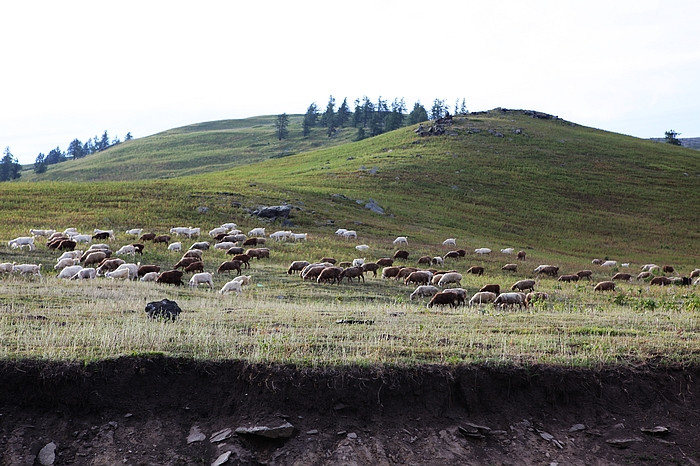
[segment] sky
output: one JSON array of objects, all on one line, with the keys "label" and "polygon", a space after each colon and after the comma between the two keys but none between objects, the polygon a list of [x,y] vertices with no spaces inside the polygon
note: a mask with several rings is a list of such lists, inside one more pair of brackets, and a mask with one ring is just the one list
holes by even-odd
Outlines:
[{"label": "sky", "polygon": [[37,155],[58,147],[64,151],[75,137],[84,142],[107,131],[111,139],[131,133],[135,139],[192,123],[266,115],[304,113],[313,101],[323,110],[332,94],[338,103],[368,96],[373,101],[403,99],[410,110],[417,101],[429,110],[435,98],[445,100],[450,107],[464,99],[469,112],[500,107],[539,110],[583,125],[643,138],[661,137],[671,128],[684,137],[700,137],[700,3],[696,0],[659,1],[643,0],[536,1],[518,0],[454,0],[252,1],[69,1],[3,1],[0,6],[0,150],[8,148],[21,164],[33,163]]}]

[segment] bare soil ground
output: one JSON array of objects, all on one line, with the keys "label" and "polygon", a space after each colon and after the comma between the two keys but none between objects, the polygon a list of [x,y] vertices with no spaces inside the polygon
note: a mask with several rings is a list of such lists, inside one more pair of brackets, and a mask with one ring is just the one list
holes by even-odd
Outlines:
[{"label": "bare soil ground", "polygon": [[[304,369],[285,366],[254,366],[241,362],[205,363],[154,356],[125,358],[84,366],[22,361],[0,366],[0,464],[170,465],[211,464],[227,453],[227,464],[311,465],[316,464],[541,464],[545,465],[648,464],[700,464],[700,367],[575,370],[547,367],[523,369],[475,367],[360,368]],[[276,427],[291,423],[291,436],[275,439],[234,432],[239,427]],[[668,432],[649,433],[642,430],[660,426]],[[222,431],[220,441],[211,441],[212,435]]]}]

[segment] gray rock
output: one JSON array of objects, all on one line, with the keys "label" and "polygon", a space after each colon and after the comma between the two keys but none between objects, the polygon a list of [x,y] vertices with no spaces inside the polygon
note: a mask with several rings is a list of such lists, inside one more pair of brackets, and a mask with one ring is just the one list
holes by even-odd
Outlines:
[{"label": "gray rock", "polygon": [[576,432],[584,430],[586,428],[584,424],[576,424],[571,427],[570,426],[569,432]]},{"label": "gray rock", "polygon": [[382,215],[385,213],[383,208],[378,205],[374,200],[370,198],[368,202],[365,204],[365,208],[371,210],[371,211]]},{"label": "gray rock", "polygon": [[200,442],[205,440],[206,436],[202,431],[201,433],[200,427],[195,425],[190,430],[189,434],[187,438],[187,444],[190,444],[196,442]]},{"label": "gray rock", "polygon": [[658,425],[650,428],[644,427],[640,429],[643,433],[651,435],[665,435],[669,433],[669,429],[663,426]]},{"label": "gray rock", "polygon": [[205,206],[200,206],[196,208],[197,213],[203,214],[208,212],[209,210],[209,208]]},{"label": "gray rock", "polygon": [[252,214],[258,216],[258,217],[274,219],[279,218],[287,218],[291,211],[291,206],[285,205],[280,205],[276,206],[261,207],[253,211]]},{"label": "gray rock", "polygon": [[231,455],[231,451],[227,451],[219,456],[212,464],[212,466],[219,466],[227,462],[229,458]]},{"label": "gray rock", "polygon": [[373,175],[377,174],[378,170],[377,167],[373,167],[373,168],[369,170],[369,174]]},{"label": "gray rock", "polygon": [[348,440],[349,439],[357,439],[357,434],[353,432],[349,433],[347,435]]},{"label": "gray rock", "polygon": [[291,436],[295,427],[288,422],[286,422],[278,426],[272,426],[239,427],[234,431],[238,434],[254,435],[269,438],[287,438]]},{"label": "gray rock", "polygon": [[635,437],[628,438],[622,438],[610,439],[605,442],[610,445],[617,448],[622,449],[628,448],[635,443],[642,442],[641,438]]},{"label": "gray rock", "polygon": [[41,449],[38,454],[37,459],[42,466],[46,466],[53,465],[55,460],[56,454],[55,456],[56,445],[54,442],[50,442]]},{"label": "gray rock", "polygon": [[215,443],[223,441],[231,437],[232,433],[232,429],[230,428],[226,428],[212,434],[210,438],[210,443]]}]

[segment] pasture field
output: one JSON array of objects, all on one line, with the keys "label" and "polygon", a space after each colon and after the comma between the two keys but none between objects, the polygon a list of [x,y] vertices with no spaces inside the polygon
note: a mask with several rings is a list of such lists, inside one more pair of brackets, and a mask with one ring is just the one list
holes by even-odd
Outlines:
[{"label": "pasture field", "polygon": [[[370,250],[360,254],[344,239],[319,235],[305,243],[268,242],[272,259],[251,260],[251,268],[243,271],[254,279],[241,296],[220,294],[216,291],[232,277],[215,275],[215,289],[190,289],[152,283],[126,282],[102,278],[86,281],[58,280],[52,267],[58,254],[40,245],[34,252],[2,249],[1,261],[43,263],[43,277],[0,276],[0,357],[4,359],[31,359],[93,361],[127,355],[158,354],[202,360],[241,359],[256,363],[285,363],[305,366],[362,365],[476,364],[525,366],[543,364],[579,367],[601,367],[612,364],[633,365],[651,362],[667,365],[697,363],[700,352],[700,295],[696,287],[657,287],[638,281],[618,284],[616,292],[594,293],[593,283],[611,277],[615,270],[569,260],[559,263],[566,274],[586,267],[595,269],[593,282],[562,283],[550,278],[538,278],[535,290],[548,292],[549,300],[525,309],[497,309],[492,306],[426,309],[427,298],[410,302],[409,295],[414,287],[389,279],[366,277],[365,283],[317,284],[286,273],[287,264],[296,259],[316,260],[329,255],[345,260],[364,256],[368,260],[391,255],[395,247],[388,241],[369,241]],[[535,257],[519,263],[520,272],[501,272],[501,264],[514,261],[514,256],[496,252],[484,257],[473,255],[446,263],[445,268],[465,272],[470,265],[484,265],[485,276],[466,275],[462,283],[470,296],[486,283],[497,283],[505,290],[518,279],[533,277],[532,269],[541,262]],[[176,300],[184,312],[175,323],[148,320],[143,309],[146,303],[166,298]],[[178,260],[180,254],[149,244],[139,262],[161,265],[165,271]],[[222,250],[205,251],[205,270],[213,272],[228,256]],[[429,250],[435,255],[447,247],[415,243],[409,250]],[[127,244],[128,237],[118,232],[116,243]],[[416,257],[399,263],[414,266]]]}]

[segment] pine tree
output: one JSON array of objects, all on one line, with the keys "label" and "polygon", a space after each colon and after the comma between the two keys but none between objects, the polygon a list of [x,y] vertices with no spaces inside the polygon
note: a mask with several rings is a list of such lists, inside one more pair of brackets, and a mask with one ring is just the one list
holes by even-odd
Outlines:
[{"label": "pine tree", "polygon": [[85,155],[83,143],[79,139],[75,138],[69,145],[66,153],[74,159],[78,159],[84,157]]},{"label": "pine tree", "polygon": [[341,105],[338,109],[335,119],[335,124],[339,127],[343,127],[348,120],[350,112],[349,107],[347,103],[347,98],[344,99]]},{"label": "pine tree", "polygon": [[317,124],[318,118],[318,109],[314,101],[308,108],[304,117],[302,124],[303,136],[305,137],[309,136],[311,129]]},{"label": "pine tree", "polygon": [[285,113],[278,115],[275,124],[278,140],[284,140],[288,135],[288,129],[287,129],[289,121],[288,115]]},{"label": "pine tree", "polygon": [[335,100],[332,94],[329,98],[329,101],[326,108],[326,111],[322,114],[320,123],[327,128],[335,127]]},{"label": "pine tree", "polygon": [[21,165],[17,161],[10,151],[9,145],[4,152],[4,156],[0,162],[0,181],[7,181],[16,179],[21,176]]},{"label": "pine tree", "polygon": [[39,153],[36,159],[35,160],[34,166],[34,170],[36,174],[41,174],[47,171],[47,165],[45,162],[45,156],[43,153]]},{"label": "pine tree", "polygon": [[412,111],[409,113],[407,122],[410,126],[428,120],[428,115],[426,110],[420,102],[416,102]]},{"label": "pine tree", "polygon": [[678,133],[671,129],[671,130],[665,132],[665,139],[666,143],[667,143],[680,146],[682,142],[676,137],[681,134],[679,133]]}]

